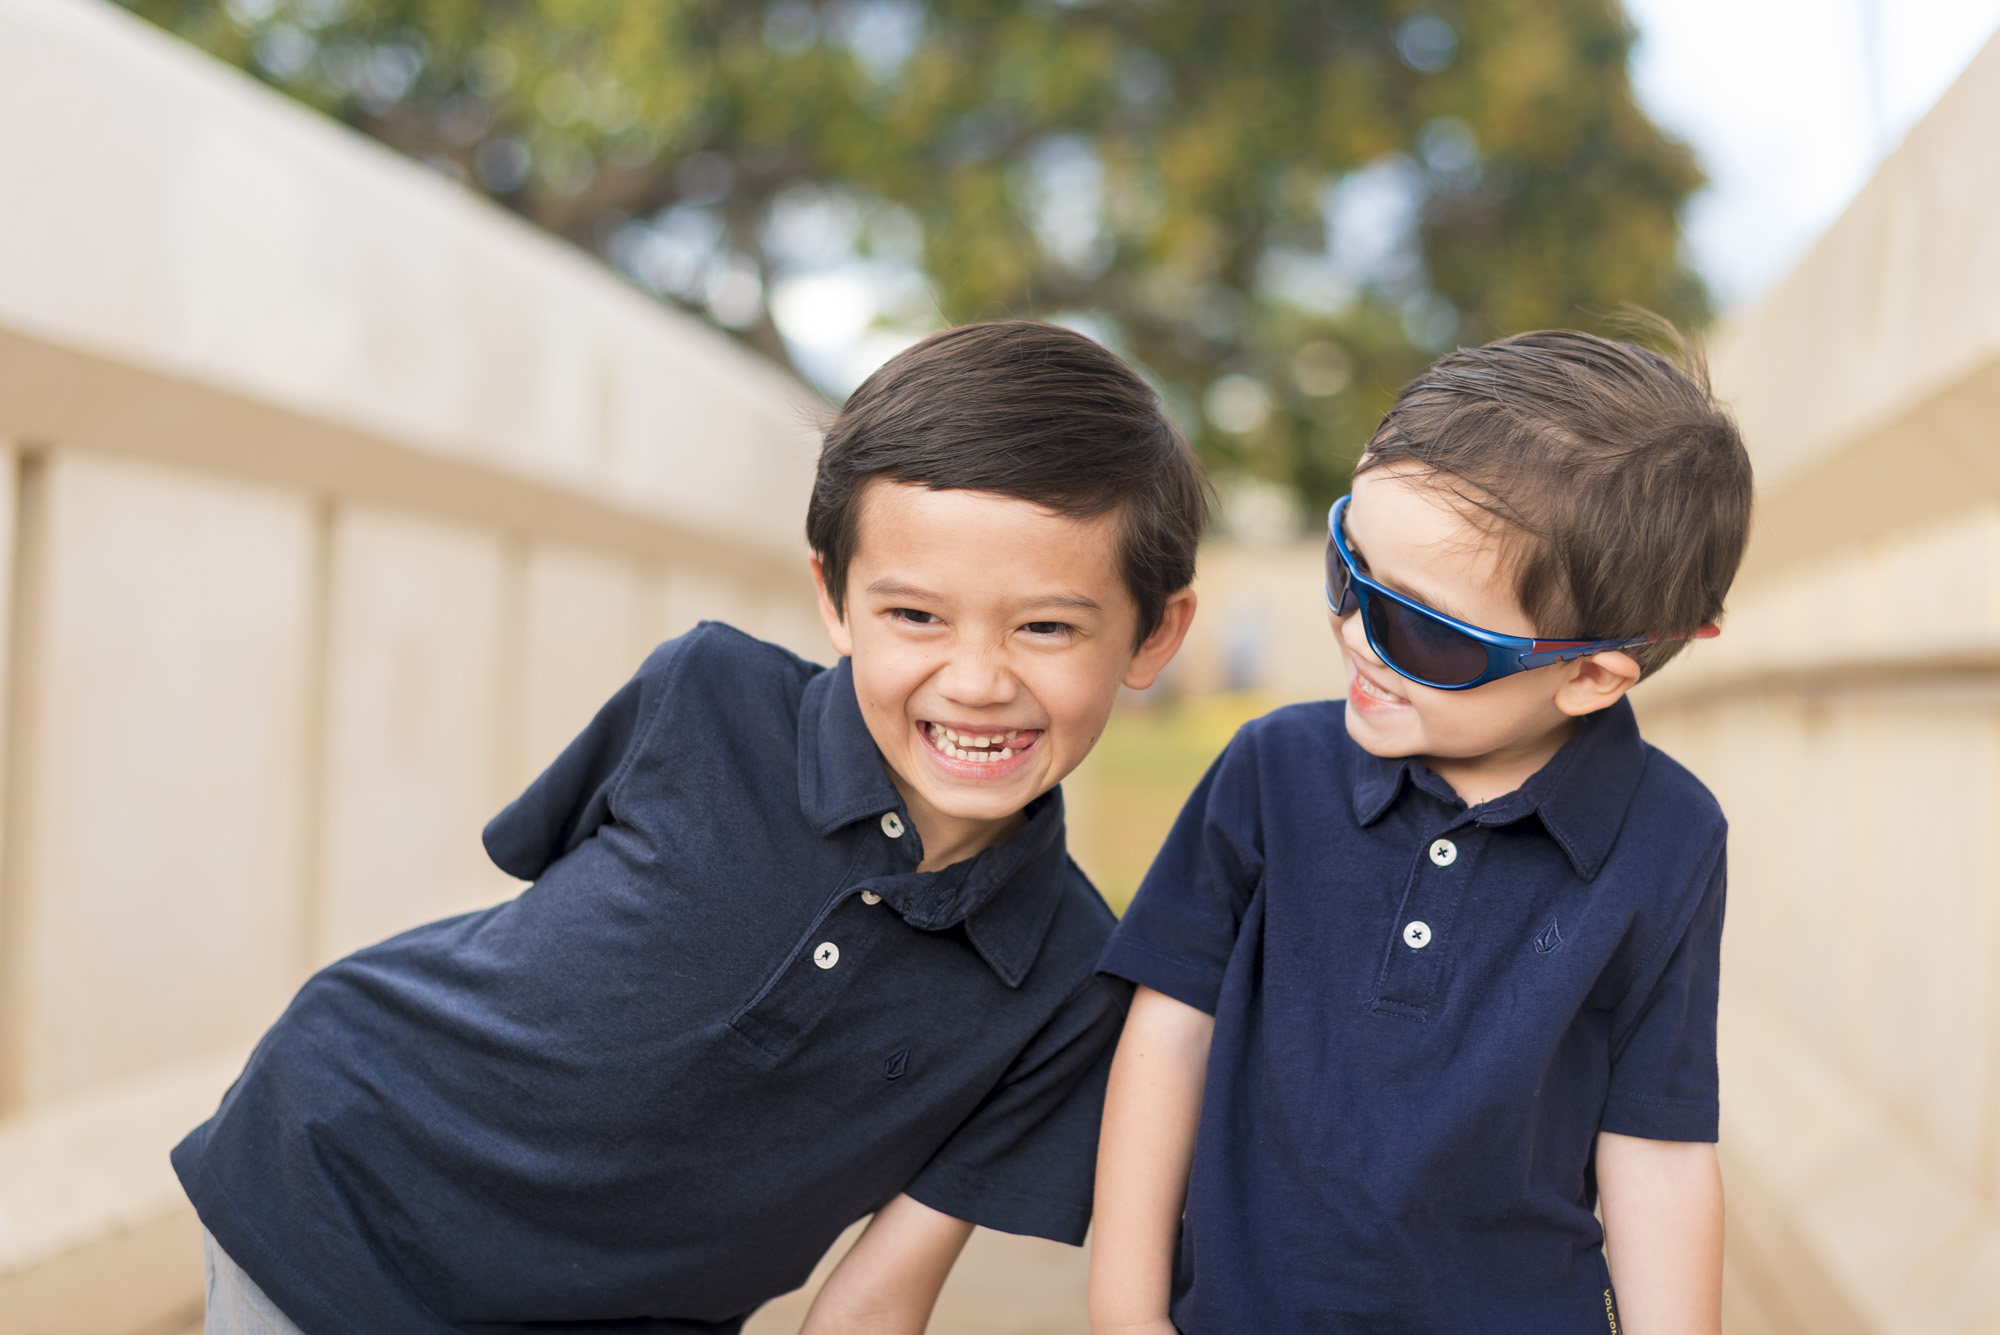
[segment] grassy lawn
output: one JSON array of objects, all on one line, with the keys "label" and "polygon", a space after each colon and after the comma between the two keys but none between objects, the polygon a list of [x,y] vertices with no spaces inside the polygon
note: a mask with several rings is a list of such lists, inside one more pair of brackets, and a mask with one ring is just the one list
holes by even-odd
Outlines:
[{"label": "grassy lawn", "polygon": [[1069,807],[1069,846],[1072,854],[1115,910],[1123,912],[1185,801],[1204,772],[1241,724],[1284,703],[1279,697],[1258,691],[1207,696],[1157,708],[1129,706],[1117,710],[1095,750],[1064,785]]}]

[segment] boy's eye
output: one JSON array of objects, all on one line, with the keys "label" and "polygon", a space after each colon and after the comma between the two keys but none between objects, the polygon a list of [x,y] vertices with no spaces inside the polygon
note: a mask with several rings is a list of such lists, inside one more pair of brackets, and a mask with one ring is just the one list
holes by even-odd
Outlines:
[{"label": "boy's eye", "polygon": [[1023,629],[1030,634],[1060,636],[1071,634],[1074,628],[1067,623],[1052,621],[1039,621],[1024,624]]},{"label": "boy's eye", "polygon": [[894,619],[915,625],[926,625],[937,624],[941,621],[936,615],[922,610],[906,608],[895,608],[890,610],[889,615]]}]

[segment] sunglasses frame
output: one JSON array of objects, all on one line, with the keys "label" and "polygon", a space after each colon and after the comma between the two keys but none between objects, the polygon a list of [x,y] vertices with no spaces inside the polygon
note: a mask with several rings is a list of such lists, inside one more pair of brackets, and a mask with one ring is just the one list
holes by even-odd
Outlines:
[{"label": "sunglasses frame", "polygon": [[[1384,664],[1404,678],[1430,688],[1447,691],[1468,690],[1514,674],[1602,652],[1655,643],[1670,636],[1652,634],[1608,640],[1549,640],[1503,634],[1473,626],[1393,591],[1362,574],[1344,536],[1343,517],[1351,496],[1342,496],[1328,512],[1328,579],[1324,592],[1329,607],[1338,618],[1360,611],[1364,634],[1371,649]],[[1378,642],[1366,613],[1369,598],[1380,597],[1423,619],[1448,628],[1485,648],[1488,666],[1479,675],[1464,683],[1450,684],[1428,680],[1397,664]],[[1333,596],[1330,570],[1337,558],[1347,577],[1349,610],[1343,611]],[[1709,638],[1719,633],[1713,623],[1705,623],[1692,637]]]}]

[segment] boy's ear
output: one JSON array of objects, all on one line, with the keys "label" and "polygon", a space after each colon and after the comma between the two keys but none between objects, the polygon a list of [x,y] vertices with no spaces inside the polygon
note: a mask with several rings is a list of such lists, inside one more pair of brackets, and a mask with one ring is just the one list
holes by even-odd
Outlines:
[{"label": "boy's ear", "polygon": [[1555,700],[1557,707],[1566,714],[1578,717],[1599,711],[1617,702],[1637,683],[1641,675],[1641,668],[1631,656],[1621,651],[1611,650],[1574,660],[1572,675],[1558,688]]},{"label": "boy's ear", "polygon": [[844,615],[836,610],[827,590],[823,566],[818,553],[809,556],[809,567],[813,578],[820,615],[836,653],[841,657],[849,657],[852,653],[852,635]]},{"label": "boy's ear", "polygon": [[1190,586],[1169,595],[1159,625],[1136,650],[1123,677],[1123,684],[1134,691],[1149,688],[1181,646],[1191,624],[1196,608],[1196,595]]}]

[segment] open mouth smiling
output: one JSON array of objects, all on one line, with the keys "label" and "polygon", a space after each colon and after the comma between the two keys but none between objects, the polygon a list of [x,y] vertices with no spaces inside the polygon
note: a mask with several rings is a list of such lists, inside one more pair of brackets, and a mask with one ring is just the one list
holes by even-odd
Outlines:
[{"label": "open mouth smiling", "polygon": [[920,721],[919,730],[930,748],[946,758],[969,764],[998,764],[1012,759],[1033,747],[1042,736],[1042,729],[961,728],[929,721]]}]

